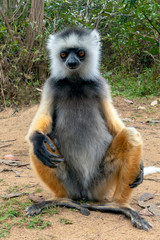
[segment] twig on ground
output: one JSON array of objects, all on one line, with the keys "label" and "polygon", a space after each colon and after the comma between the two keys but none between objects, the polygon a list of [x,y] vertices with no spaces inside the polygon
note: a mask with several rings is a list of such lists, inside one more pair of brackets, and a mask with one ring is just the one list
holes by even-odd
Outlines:
[{"label": "twig on ground", "polygon": [[160,179],[154,179],[148,178],[144,178],[144,180],[155,181],[156,182],[160,182]]},{"label": "twig on ground", "polygon": [[13,144],[9,144],[1,146],[0,147],[1,148],[3,148],[11,146]]},{"label": "twig on ground", "polygon": [[16,139],[11,139],[7,140],[0,140],[0,142],[9,142],[16,141]]},{"label": "twig on ground", "polygon": [[15,198],[21,196],[27,195],[29,193],[24,193],[16,192],[18,193],[5,194],[2,196],[1,197],[6,200],[7,200],[11,198]]},{"label": "twig on ground", "polygon": [[13,171],[16,175],[16,177],[20,177],[20,173],[18,171],[11,169],[2,169],[1,171],[0,169],[0,174],[2,172],[6,172]]},{"label": "twig on ground", "polygon": [[0,163],[2,163],[9,166],[16,167],[22,167],[30,165],[29,163],[21,163],[18,161],[13,161],[3,160],[4,159],[0,160]]},{"label": "twig on ground", "polygon": [[19,190],[23,190],[27,188],[28,190],[28,188],[32,188],[38,186],[40,184],[33,184],[35,185],[28,186],[21,189]]}]

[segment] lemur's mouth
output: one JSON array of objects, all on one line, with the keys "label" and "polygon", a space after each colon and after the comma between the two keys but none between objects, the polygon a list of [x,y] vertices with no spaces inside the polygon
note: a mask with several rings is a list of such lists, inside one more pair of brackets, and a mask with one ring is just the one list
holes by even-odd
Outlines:
[{"label": "lemur's mouth", "polygon": [[68,67],[69,69],[74,70],[78,68],[77,66],[72,66]]}]

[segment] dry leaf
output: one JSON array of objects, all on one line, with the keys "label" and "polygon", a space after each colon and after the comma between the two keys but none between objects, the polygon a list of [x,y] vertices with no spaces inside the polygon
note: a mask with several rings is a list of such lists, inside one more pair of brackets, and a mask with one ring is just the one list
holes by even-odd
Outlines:
[{"label": "dry leaf", "polygon": [[152,106],[154,106],[158,104],[158,101],[156,100],[152,102],[151,105]]},{"label": "dry leaf", "polygon": [[147,123],[160,123],[160,120],[155,120],[151,118],[149,118],[144,121]]},{"label": "dry leaf", "polygon": [[42,196],[38,196],[33,194],[29,194],[28,197],[29,199],[36,203],[38,203],[42,201],[43,200],[44,200]]},{"label": "dry leaf", "polygon": [[152,120],[152,123],[160,123],[160,120]]},{"label": "dry leaf", "polygon": [[133,101],[126,99],[123,100],[127,103],[132,104],[133,104]]},{"label": "dry leaf", "polygon": [[0,171],[1,172],[6,172],[9,171],[7,172],[12,171],[16,174],[16,177],[20,177],[20,172],[16,171],[18,170],[8,169],[3,169],[1,170]]},{"label": "dry leaf", "polygon": [[6,154],[3,158],[3,159],[8,160],[15,160],[13,161],[18,160],[20,160],[16,158],[18,157],[13,156],[15,155],[9,154],[7,156]]},{"label": "dry leaf", "polygon": [[139,197],[138,200],[139,201],[147,201],[154,198],[156,196],[153,194],[149,193],[145,193]]},{"label": "dry leaf", "polygon": [[138,110],[145,110],[147,108],[140,106],[139,105]]},{"label": "dry leaf", "polygon": [[160,206],[154,205],[156,204],[151,204],[149,208],[149,211],[155,215],[156,216],[160,216]]},{"label": "dry leaf", "polygon": [[32,75],[26,74],[24,74],[25,78],[29,80],[33,79],[32,78]]},{"label": "dry leaf", "polygon": [[152,122],[152,118],[148,118],[144,121],[147,123],[151,123]]},{"label": "dry leaf", "polygon": [[138,201],[138,205],[143,208],[146,208],[150,206],[151,204],[152,203],[142,201]]},{"label": "dry leaf", "polygon": [[20,177],[20,172],[16,170],[13,170],[13,171],[16,175],[16,177]]},{"label": "dry leaf", "polygon": [[144,208],[146,209],[143,209],[140,211],[139,212],[140,215],[147,216],[153,216],[153,213],[148,210],[148,208]]},{"label": "dry leaf", "polygon": [[1,160],[0,158],[0,163],[2,163],[9,166],[16,167],[22,167],[30,165],[29,163],[23,163],[15,161],[7,160],[8,161],[4,160]]},{"label": "dry leaf", "polygon": [[0,158],[0,163],[2,163],[9,166],[14,166],[12,167],[17,166],[19,165],[19,162],[10,160],[5,161],[7,160],[1,160]]},{"label": "dry leaf", "polygon": [[42,92],[42,89],[36,88],[37,91]]},{"label": "dry leaf", "polygon": [[134,122],[134,120],[129,118],[124,118],[120,120],[123,120],[121,121],[128,122]]}]

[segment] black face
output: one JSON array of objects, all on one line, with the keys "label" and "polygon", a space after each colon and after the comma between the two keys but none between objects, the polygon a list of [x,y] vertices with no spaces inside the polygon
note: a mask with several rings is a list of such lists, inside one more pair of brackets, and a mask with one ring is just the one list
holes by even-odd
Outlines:
[{"label": "black face", "polygon": [[85,59],[86,53],[84,49],[78,48],[67,48],[65,49],[60,52],[60,56],[62,60],[62,62],[63,60],[68,68],[73,70],[78,68],[79,67],[81,62]]}]

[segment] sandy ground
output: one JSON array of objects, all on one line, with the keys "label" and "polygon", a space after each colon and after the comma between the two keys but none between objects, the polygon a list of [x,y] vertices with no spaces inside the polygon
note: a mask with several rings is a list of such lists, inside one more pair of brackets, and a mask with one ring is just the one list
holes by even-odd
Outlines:
[{"label": "sandy ground", "polygon": [[[18,239],[37,240],[55,239],[62,240],[95,240],[126,239],[133,240],[131,239],[142,240],[147,239],[160,240],[160,216],[144,216],[153,226],[153,228],[147,232],[137,229],[132,226],[130,221],[123,216],[105,213],[95,212],[91,212],[90,216],[83,216],[78,212],[63,208],[59,210],[59,213],[51,217],[47,215],[45,217],[52,225],[42,230],[36,229],[28,229],[24,227],[14,227],[11,229],[10,236],[5,238],[9,240],[20,240]],[[135,127],[141,132],[144,142],[144,165],[148,166],[152,165],[160,167],[160,123],[152,123],[152,120],[160,120],[160,105],[158,105],[151,107],[150,103],[155,99],[147,100],[138,100],[133,101],[133,104],[127,102],[122,98],[118,97],[114,99],[114,104],[118,110],[122,119],[127,118],[126,125]],[[22,163],[29,163],[28,150],[28,146],[24,139],[24,137],[27,132],[30,123],[37,108],[37,106],[23,109],[16,113],[13,109],[7,109],[0,113],[0,159],[3,159],[4,155],[8,154],[12,154],[18,158]],[[25,167],[13,168],[20,173],[20,177],[16,176],[15,172],[0,172],[0,177],[3,181],[0,182],[0,196],[4,195],[9,187],[17,187],[23,189],[25,185],[32,186],[26,191],[33,194],[37,187],[41,187],[29,166],[23,166]],[[151,201],[160,205],[160,173],[159,173],[146,176],[143,182],[139,187],[135,189],[131,199],[131,205],[138,211],[142,210],[137,203],[137,199],[144,193],[151,193],[155,194],[155,198]],[[58,220],[61,218],[68,218],[73,224],[63,224]],[[41,193],[45,199],[51,196],[50,195],[44,188]],[[10,167],[0,163],[0,170],[12,167]],[[19,197],[19,200],[24,200],[28,196]],[[146,109],[137,110],[140,106]],[[147,118],[150,123],[146,123]],[[1,204],[3,201],[1,198],[0,200]]]}]

